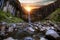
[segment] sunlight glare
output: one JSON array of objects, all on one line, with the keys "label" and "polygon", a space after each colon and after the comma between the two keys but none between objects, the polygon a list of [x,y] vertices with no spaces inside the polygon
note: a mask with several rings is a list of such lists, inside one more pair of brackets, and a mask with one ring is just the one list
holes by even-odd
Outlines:
[{"label": "sunlight glare", "polygon": [[32,9],[30,6],[25,6],[27,7],[24,7],[26,11],[30,12]]}]

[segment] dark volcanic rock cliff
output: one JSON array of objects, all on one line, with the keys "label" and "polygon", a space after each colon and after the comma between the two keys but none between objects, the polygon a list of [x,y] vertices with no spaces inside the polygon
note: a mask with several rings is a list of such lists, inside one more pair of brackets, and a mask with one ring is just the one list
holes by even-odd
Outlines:
[{"label": "dark volcanic rock cliff", "polygon": [[[17,0],[0,0],[0,9],[1,9],[6,12],[10,12],[13,16],[21,17],[22,19],[27,20],[28,16],[25,15],[25,13],[23,13],[24,11],[24,8],[22,12],[22,9],[20,2]],[[56,10],[58,8],[60,8],[60,0],[57,0],[57,1],[48,5],[42,7],[38,9],[34,9],[31,13],[31,21],[36,21],[44,19],[46,17]]]},{"label": "dark volcanic rock cliff", "polygon": [[20,16],[23,12],[22,11],[22,8],[20,2],[17,0],[0,0],[0,9],[4,11],[5,12],[10,12],[13,16],[22,17]]},{"label": "dark volcanic rock cliff", "polygon": [[38,9],[34,9],[31,14],[32,14],[31,17],[31,21],[39,21],[43,19],[48,16],[58,8],[60,8],[60,0],[57,0],[57,1],[48,5],[42,7]]}]

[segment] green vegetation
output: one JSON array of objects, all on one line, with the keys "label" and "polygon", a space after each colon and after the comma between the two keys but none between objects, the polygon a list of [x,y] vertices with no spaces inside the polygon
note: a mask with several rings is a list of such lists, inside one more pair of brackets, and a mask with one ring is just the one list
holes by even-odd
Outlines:
[{"label": "green vegetation", "polygon": [[52,13],[52,14],[47,17],[48,18],[52,21],[55,22],[60,22],[60,8],[57,9],[57,10]]},{"label": "green vegetation", "polygon": [[23,20],[19,18],[15,17],[14,17],[9,13],[4,12],[0,10],[0,23],[2,21],[6,22],[11,23],[23,22]]},{"label": "green vegetation", "polygon": [[[19,18],[15,17],[14,17],[9,13],[4,12],[0,10],[0,21],[9,22],[7,23],[12,23],[23,22],[23,20]],[[51,20],[53,22],[60,22],[60,8],[59,8],[47,17],[46,16],[45,20],[46,18]],[[43,21],[44,21],[44,20],[43,19]]]}]

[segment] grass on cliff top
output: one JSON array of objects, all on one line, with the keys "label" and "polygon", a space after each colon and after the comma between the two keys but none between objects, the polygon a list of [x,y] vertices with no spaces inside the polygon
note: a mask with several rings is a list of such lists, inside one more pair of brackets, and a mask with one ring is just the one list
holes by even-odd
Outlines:
[{"label": "grass on cliff top", "polygon": [[57,9],[57,10],[52,13],[47,17],[46,18],[51,20],[53,22],[60,22],[60,8]]}]

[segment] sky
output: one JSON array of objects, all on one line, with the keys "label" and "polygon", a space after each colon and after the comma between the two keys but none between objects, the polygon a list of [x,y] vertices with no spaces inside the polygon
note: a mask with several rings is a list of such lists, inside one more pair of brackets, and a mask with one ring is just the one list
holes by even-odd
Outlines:
[{"label": "sky", "polygon": [[57,0],[19,0],[20,2],[21,3],[25,5],[38,5],[36,4],[41,5],[45,5],[55,2]]},{"label": "sky", "polygon": [[31,9],[34,9],[39,8],[46,5],[50,4],[56,1],[57,0],[19,0],[19,2],[20,2],[22,7],[25,8],[28,6],[29,8],[29,5]]}]

